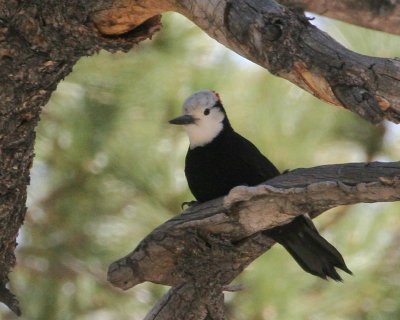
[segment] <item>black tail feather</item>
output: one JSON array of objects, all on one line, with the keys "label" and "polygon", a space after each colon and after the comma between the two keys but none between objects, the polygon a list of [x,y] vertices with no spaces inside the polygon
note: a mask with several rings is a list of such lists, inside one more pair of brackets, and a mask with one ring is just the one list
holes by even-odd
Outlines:
[{"label": "black tail feather", "polygon": [[353,274],[347,267],[343,258],[339,251],[319,234],[312,222],[303,216],[299,216],[290,223],[286,225],[266,231],[273,239],[285,247],[285,248],[302,268],[304,271],[324,279],[330,278],[336,281],[343,281],[335,268],[339,268],[349,274]]}]

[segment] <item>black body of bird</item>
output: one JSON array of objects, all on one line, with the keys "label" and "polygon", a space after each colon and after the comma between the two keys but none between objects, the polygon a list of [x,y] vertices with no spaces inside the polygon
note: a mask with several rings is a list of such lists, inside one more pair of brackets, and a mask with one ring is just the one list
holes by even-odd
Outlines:
[{"label": "black body of bird", "polygon": [[[190,146],[186,156],[185,165],[185,172],[189,187],[196,200],[203,202],[226,195],[233,187],[241,185],[253,186],[259,184],[280,174],[277,168],[249,141],[234,131],[231,125],[218,95],[212,91],[206,90],[195,93],[187,99],[184,105],[184,115],[170,121],[170,123],[184,125],[190,140]],[[351,274],[338,250],[320,235],[310,219],[302,215],[297,217],[288,224],[264,232],[285,247],[292,256],[305,271],[324,279],[331,278],[337,281],[342,280],[335,268],[339,268]]]}]

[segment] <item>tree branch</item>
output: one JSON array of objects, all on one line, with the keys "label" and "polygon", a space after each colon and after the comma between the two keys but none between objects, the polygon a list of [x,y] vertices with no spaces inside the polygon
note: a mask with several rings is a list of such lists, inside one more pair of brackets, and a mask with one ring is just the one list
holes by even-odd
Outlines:
[{"label": "tree branch", "polygon": [[195,22],[205,31],[222,43],[252,61],[266,68],[272,73],[288,80],[308,91],[320,99],[338,106],[342,106],[358,114],[369,121],[376,123],[386,118],[397,123],[400,119],[400,99],[397,93],[400,86],[400,61],[363,56],[348,50],[314,26],[304,17],[270,0],[252,0],[230,1],[219,1],[217,6],[212,5],[210,0],[206,6],[201,7],[200,2],[187,0],[180,11]]},{"label": "tree branch", "polygon": [[[115,286],[125,290],[145,281],[149,281],[175,287],[163,301],[151,311],[147,319],[189,319],[184,307],[181,314],[160,313],[153,310],[171,310],[178,312],[184,301],[189,304],[202,301],[199,310],[210,310],[210,302],[215,310],[221,310],[221,306],[210,297],[222,293],[223,287],[231,282],[251,262],[270,248],[274,242],[264,231],[287,223],[300,214],[308,214],[313,218],[330,208],[347,204],[395,201],[400,200],[400,162],[386,163],[360,163],[322,166],[308,169],[298,169],[270,180],[260,186],[252,187],[236,187],[225,197],[192,207],[158,227],[143,240],[133,252],[111,264],[109,268],[108,279]],[[192,319],[204,319],[200,317]]]},{"label": "tree branch", "polygon": [[400,35],[400,1],[380,0],[366,0],[362,1],[346,0],[279,0],[280,3],[286,6],[300,9],[347,22],[351,24],[395,34]]},{"label": "tree branch", "polygon": [[[400,122],[400,64],[400,60],[370,57],[358,54],[347,49],[310,23],[304,15],[280,5],[272,0],[209,0],[205,1],[189,0],[141,1],[117,0],[118,5],[125,3],[127,10],[123,11],[118,7],[101,11],[101,17],[110,19],[98,19],[99,12],[92,16],[99,29],[104,31],[104,26],[118,24],[121,19],[113,19],[116,9],[119,15],[130,16],[146,9],[154,14],[169,10],[180,12],[195,23],[213,38],[239,54],[266,68],[273,74],[285,78],[324,101],[346,108],[373,123],[387,119],[396,123]],[[127,24],[123,23],[118,29],[123,29]]]}]

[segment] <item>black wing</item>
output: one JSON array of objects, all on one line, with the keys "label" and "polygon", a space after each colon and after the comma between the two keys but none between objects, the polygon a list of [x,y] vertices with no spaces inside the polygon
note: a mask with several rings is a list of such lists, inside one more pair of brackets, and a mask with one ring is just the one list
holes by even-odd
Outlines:
[{"label": "black wing", "polygon": [[247,174],[247,180],[246,184],[251,186],[259,184],[280,174],[279,170],[275,166],[269,159],[262,154],[254,144],[245,138],[238,134],[239,133],[234,132],[234,137],[232,140],[232,146],[236,151],[236,156],[238,160],[239,164]]},{"label": "black wing", "polygon": [[229,131],[222,134],[209,144],[203,147],[198,147],[188,151],[186,158],[185,173],[188,181],[189,187],[196,199],[201,202],[207,201],[227,194],[233,188],[240,185],[254,186],[280,174],[277,168],[249,141],[233,131]]}]

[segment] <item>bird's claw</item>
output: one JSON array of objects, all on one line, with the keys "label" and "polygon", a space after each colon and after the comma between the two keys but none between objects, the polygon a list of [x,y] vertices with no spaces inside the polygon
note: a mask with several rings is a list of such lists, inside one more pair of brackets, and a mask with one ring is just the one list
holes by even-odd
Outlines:
[{"label": "bird's claw", "polygon": [[185,208],[186,205],[188,207],[186,208],[192,207],[194,205],[198,204],[198,201],[193,200],[191,201],[183,202],[181,205],[181,209],[184,210]]}]

